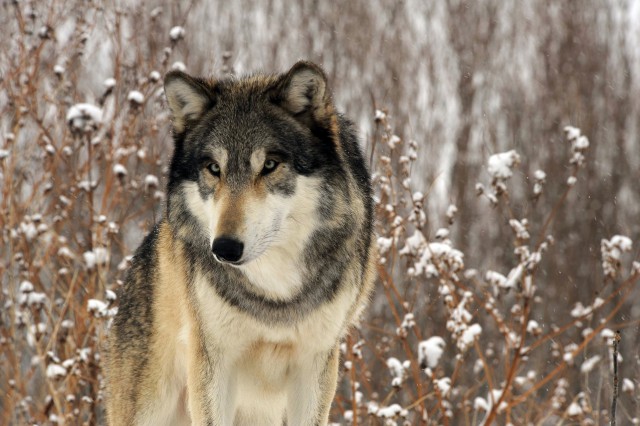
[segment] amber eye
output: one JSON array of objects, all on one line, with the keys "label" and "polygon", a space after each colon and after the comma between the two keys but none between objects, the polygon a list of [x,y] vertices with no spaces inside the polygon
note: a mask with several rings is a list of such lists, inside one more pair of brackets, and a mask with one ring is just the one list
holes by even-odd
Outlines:
[{"label": "amber eye", "polygon": [[262,175],[266,175],[274,171],[277,167],[279,163],[276,161],[272,159],[267,159],[264,164],[263,169],[261,173]]},{"label": "amber eye", "polygon": [[220,175],[221,170],[219,164],[213,162],[207,167],[210,173],[214,176],[219,177]]}]

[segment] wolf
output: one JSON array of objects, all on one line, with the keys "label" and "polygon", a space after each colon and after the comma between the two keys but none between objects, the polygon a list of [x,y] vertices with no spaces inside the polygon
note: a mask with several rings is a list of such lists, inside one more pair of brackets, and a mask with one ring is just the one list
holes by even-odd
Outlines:
[{"label": "wolf", "polygon": [[164,91],[172,119],[174,150],[169,169],[165,216],[138,247],[121,292],[119,309],[109,332],[106,377],[107,418],[110,425],[326,425],[337,384],[341,340],[358,319],[366,305],[373,285],[376,255],[373,234],[373,205],[369,175],[353,124],[335,109],[325,73],[317,64],[300,61],[283,74],[203,79],[178,71],[169,72],[164,79]]}]

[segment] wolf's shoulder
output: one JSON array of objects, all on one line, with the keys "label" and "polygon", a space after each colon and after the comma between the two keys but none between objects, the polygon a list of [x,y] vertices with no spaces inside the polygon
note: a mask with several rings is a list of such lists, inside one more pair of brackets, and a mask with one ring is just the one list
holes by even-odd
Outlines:
[{"label": "wolf's shoulder", "polygon": [[128,335],[126,340],[144,339],[150,330],[149,326],[153,321],[153,312],[152,307],[155,296],[154,288],[158,272],[158,242],[162,224],[159,223],[147,234],[140,245],[136,250],[125,278],[124,283],[119,293],[119,302],[118,313],[115,317],[113,327],[118,331]]}]

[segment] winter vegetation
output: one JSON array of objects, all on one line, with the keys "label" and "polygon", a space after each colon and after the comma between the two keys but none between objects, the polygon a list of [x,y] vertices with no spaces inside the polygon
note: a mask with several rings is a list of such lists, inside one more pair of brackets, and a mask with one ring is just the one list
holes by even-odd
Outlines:
[{"label": "winter vegetation", "polygon": [[366,425],[571,425],[598,425],[611,422],[614,390],[614,341],[618,341],[616,417],[618,424],[640,424],[640,255],[640,3],[636,1],[426,2],[421,1],[269,2],[91,2],[55,1],[4,2],[0,7],[0,22],[6,33],[0,53],[0,287],[0,425],[104,424],[102,349],[118,304],[118,292],[132,255],[145,234],[162,215],[167,164],[172,148],[161,80],[165,72],[178,68],[197,75],[240,74],[256,70],[283,71],[301,57],[324,65],[338,105],[359,127],[373,176],[377,207],[378,279],[370,308],[342,346],[341,376],[331,418],[337,424]]}]

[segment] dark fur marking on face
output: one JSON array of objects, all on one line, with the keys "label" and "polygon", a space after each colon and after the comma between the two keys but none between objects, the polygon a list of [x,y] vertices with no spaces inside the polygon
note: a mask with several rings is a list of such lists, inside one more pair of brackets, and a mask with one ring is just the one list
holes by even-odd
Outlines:
[{"label": "dark fur marking on face", "polygon": [[286,197],[294,196],[296,185],[296,176],[292,169],[291,165],[285,162],[283,162],[279,165],[277,170],[270,174],[265,176],[259,176],[257,179],[261,180],[257,184],[263,187],[268,193],[277,194]]},{"label": "dark fur marking on face", "polygon": [[267,186],[268,190],[273,193],[277,193],[286,197],[294,196],[296,185],[295,179],[281,179],[272,183],[268,183]]},{"label": "dark fur marking on face", "polygon": [[[199,182],[198,180],[198,191],[201,198],[206,201],[210,199],[213,195],[215,191],[214,185],[203,183],[201,179]],[[211,180],[213,179],[212,177]]]}]

